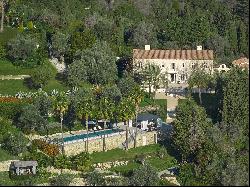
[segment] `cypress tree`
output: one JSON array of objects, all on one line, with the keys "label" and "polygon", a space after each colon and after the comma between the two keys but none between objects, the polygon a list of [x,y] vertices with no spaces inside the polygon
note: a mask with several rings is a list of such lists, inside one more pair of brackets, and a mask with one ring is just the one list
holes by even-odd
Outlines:
[{"label": "cypress tree", "polygon": [[249,74],[247,70],[243,70],[237,67],[236,68],[232,68],[229,72],[227,76],[227,83],[224,89],[223,110],[222,117],[223,125],[223,129],[228,138],[235,144],[236,148],[241,150],[246,148],[248,139],[249,129]]}]

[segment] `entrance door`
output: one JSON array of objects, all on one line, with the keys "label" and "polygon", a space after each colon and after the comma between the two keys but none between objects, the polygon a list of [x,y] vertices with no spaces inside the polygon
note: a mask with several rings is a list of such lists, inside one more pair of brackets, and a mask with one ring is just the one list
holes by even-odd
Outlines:
[{"label": "entrance door", "polygon": [[170,74],[171,76],[171,81],[172,83],[175,82],[175,75],[174,74]]}]

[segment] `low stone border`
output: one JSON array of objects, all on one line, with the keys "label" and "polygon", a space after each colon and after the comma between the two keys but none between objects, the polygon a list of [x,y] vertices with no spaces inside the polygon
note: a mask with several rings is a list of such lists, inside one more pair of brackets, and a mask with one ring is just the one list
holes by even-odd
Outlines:
[{"label": "low stone border", "polygon": [[26,78],[30,78],[32,76],[28,75],[0,75],[0,79],[3,80],[21,80]]},{"label": "low stone border", "polygon": [[121,166],[127,165],[129,161],[115,161],[111,162],[99,163],[94,164],[93,167],[98,168],[102,170],[106,170],[112,168],[112,167]]},{"label": "low stone border", "polygon": [[[47,167],[46,170],[47,172],[59,174],[61,173],[61,169],[59,169],[52,167]],[[82,172],[74,170],[68,169],[62,169],[63,174],[64,173],[75,174],[81,174]]]},{"label": "low stone border", "polygon": [[174,184],[178,186],[181,186],[179,182],[177,181],[175,176],[170,176],[172,177],[168,176],[170,177],[162,177],[160,178],[165,179]]}]

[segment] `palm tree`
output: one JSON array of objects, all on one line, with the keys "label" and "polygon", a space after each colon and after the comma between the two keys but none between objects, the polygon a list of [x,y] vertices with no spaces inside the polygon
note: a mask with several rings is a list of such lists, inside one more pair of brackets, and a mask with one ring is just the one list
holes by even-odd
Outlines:
[{"label": "palm tree", "polygon": [[123,97],[119,104],[118,108],[119,112],[119,117],[123,122],[124,120],[124,124],[126,127],[126,150],[128,150],[128,126],[127,122],[135,116],[135,112],[136,108],[134,103],[133,102],[132,97]]},{"label": "palm tree", "polygon": [[135,112],[136,126],[136,130],[134,144],[134,149],[136,146],[137,130],[137,117],[139,105],[141,102],[143,98],[144,94],[143,90],[138,86],[136,86],[133,91],[132,90],[131,96],[136,108],[135,107]]},{"label": "palm tree", "polygon": [[149,93],[150,97],[152,96],[152,92],[151,89],[153,85],[154,91],[154,100],[155,98],[156,91],[159,85],[160,81],[161,70],[160,70],[159,66],[152,64],[147,64],[146,68],[142,71],[143,76],[144,74],[145,80],[148,84],[149,88]]},{"label": "palm tree", "polygon": [[[113,119],[115,108],[114,104],[111,99],[109,99],[105,97],[101,97],[101,99],[99,101],[99,110],[100,112],[98,117],[104,120],[104,127],[106,126],[106,122],[109,120],[110,122],[112,118]],[[105,152],[105,135],[103,141],[104,139],[103,145],[104,143],[103,149]]]},{"label": "palm tree", "polygon": [[54,110],[56,114],[60,116],[61,131],[62,145],[62,152],[64,155],[64,148],[63,131],[63,118],[65,113],[68,109],[69,102],[68,99],[67,95],[63,92],[59,92],[59,93],[52,96],[53,106],[53,110]]},{"label": "palm tree", "polygon": [[92,90],[89,88],[83,88],[79,90],[78,89],[77,95],[78,99],[77,106],[77,114],[80,119],[85,119],[86,130],[87,130],[86,152],[88,152],[88,134],[89,136],[88,121],[89,117],[92,117],[94,108],[94,99]]},{"label": "palm tree", "polygon": [[2,0],[0,1],[1,11],[1,21],[0,32],[3,32],[4,27],[3,29],[4,20],[4,16],[5,10],[4,11],[5,6],[4,8],[5,4],[4,0]]}]

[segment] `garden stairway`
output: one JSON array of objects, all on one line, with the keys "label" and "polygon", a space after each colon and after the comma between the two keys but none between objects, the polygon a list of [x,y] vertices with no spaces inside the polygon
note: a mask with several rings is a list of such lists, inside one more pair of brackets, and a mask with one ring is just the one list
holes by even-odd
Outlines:
[{"label": "garden stairway", "polygon": [[59,73],[62,73],[66,70],[66,66],[65,62],[62,62],[60,63],[57,58],[53,58],[49,60],[56,68]]}]

